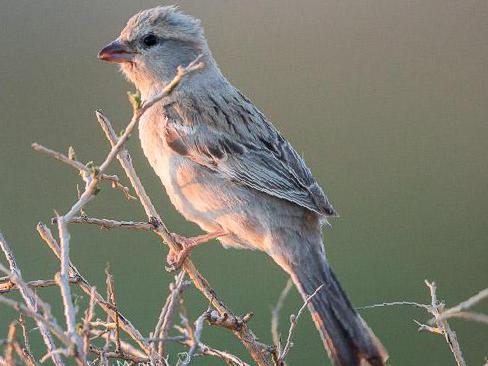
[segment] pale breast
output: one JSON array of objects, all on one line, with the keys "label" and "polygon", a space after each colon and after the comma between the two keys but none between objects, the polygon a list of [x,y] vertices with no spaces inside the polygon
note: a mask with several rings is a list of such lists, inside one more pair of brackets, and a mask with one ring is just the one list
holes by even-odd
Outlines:
[{"label": "pale breast", "polygon": [[167,145],[164,133],[165,124],[164,117],[153,118],[149,115],[140,123],[139,132],[141,143],[144,153],[152,167],[161,180],[173,205],[186,219],[195,223],[207,232],[211,232],[223,229],[231,234],[221,240],[225,245],[252,248],[266,249],[265,237],[269,234],[271,221],[282,221],[278,218],[286,212],[282,205],[290,205],[287,202],[269,197],[263,193],[235,183],[204,166],[198,164],[188,158],[177,153]]},{"label": "pale breast", "polygon": [[194,222],[208,232],[222,229],[219,222],[234,212],[236,207],[239,203],[238,198],[225,193],[224,181],[206,168],[195,163],[189,159],[174,152],[174,150],[168,147],[163,133],[165,124],[163,118],[153,118],[149,115],[140,123],[139,134],[143,151],[151,166],[161,180],[173,205],[186,219]]}]

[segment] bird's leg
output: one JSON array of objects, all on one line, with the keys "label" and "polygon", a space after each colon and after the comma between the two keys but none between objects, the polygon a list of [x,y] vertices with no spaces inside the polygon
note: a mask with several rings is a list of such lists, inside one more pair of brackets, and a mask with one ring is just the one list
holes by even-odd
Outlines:
[{"label": "bird's leg", "polygon": [[169,271],[174,271],[180,268],[186,258],[190,255],[192,250],[198,246],[211,240],[217,238],[227,235],[227,233],[223,230],[219,230],[217,231],[201,235],[195,237],[189,238],[173,233],[171,234],[175,241],[183,247],[177,252],[175,252],[171,248],[167,256],[167,262],[169,267],[165,268]]}]

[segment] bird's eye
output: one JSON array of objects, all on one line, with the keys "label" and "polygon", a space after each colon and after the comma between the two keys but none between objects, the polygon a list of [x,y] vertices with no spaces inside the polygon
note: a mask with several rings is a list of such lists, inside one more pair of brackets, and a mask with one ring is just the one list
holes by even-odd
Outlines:
[{"label": "bird's eye", "polygon": [[154,35],[152,34],[148,34],[150,35],[146,35],[143,39],[143,44],[147,47],[151,47],[155,46],[158,42],[158,38]]}]

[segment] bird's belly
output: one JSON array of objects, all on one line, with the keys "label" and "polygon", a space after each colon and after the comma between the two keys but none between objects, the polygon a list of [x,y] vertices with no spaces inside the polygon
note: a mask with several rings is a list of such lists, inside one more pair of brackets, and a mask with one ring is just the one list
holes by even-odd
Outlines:
[{"label": "bird's belly", "polygon": [[164,166],[158,167],[158,173],[166,189],[172,203],[185,218],[196,223],[203,229],[208,232],[224,230],[230,234],[220,240],[225,244],[232,246],[240,246],[263,249],[261,243],[267,228],[259,222],[257,213],[253,208],[252,200],[247,188],[238,186],[208,169],[195,163],[187,158],[174,154],[168,154],[166,158],[162,160]]},{"label": "bird's belly", "polygon": [[161,180],[173,205],[186,219],[195,223],[208,232],[214,232],[222,229],[230,234],[220,239],[222,243],[229,246],[233,246],[264,250],[263,241],[267,228],[259,218],[259,213],[255,206],[256,200],[246,187],[239,186],[215,173],[209,169],[194,162],[190,159],[175,153],[152,129],[141,129],[140,134],[142,148],[150,164]]}]

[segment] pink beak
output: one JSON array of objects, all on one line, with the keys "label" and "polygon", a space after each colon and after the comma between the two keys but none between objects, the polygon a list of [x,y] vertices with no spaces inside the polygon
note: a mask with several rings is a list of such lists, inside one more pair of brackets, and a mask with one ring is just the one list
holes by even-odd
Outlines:
[{"label": "pink beak", "polygon": [[106,46],[99,52],[98,57],[101,60],[111,63],[116,63],[133,62],[134,56],[134,52],[129,49],[128,45],[118,40],[115,40]]}]

